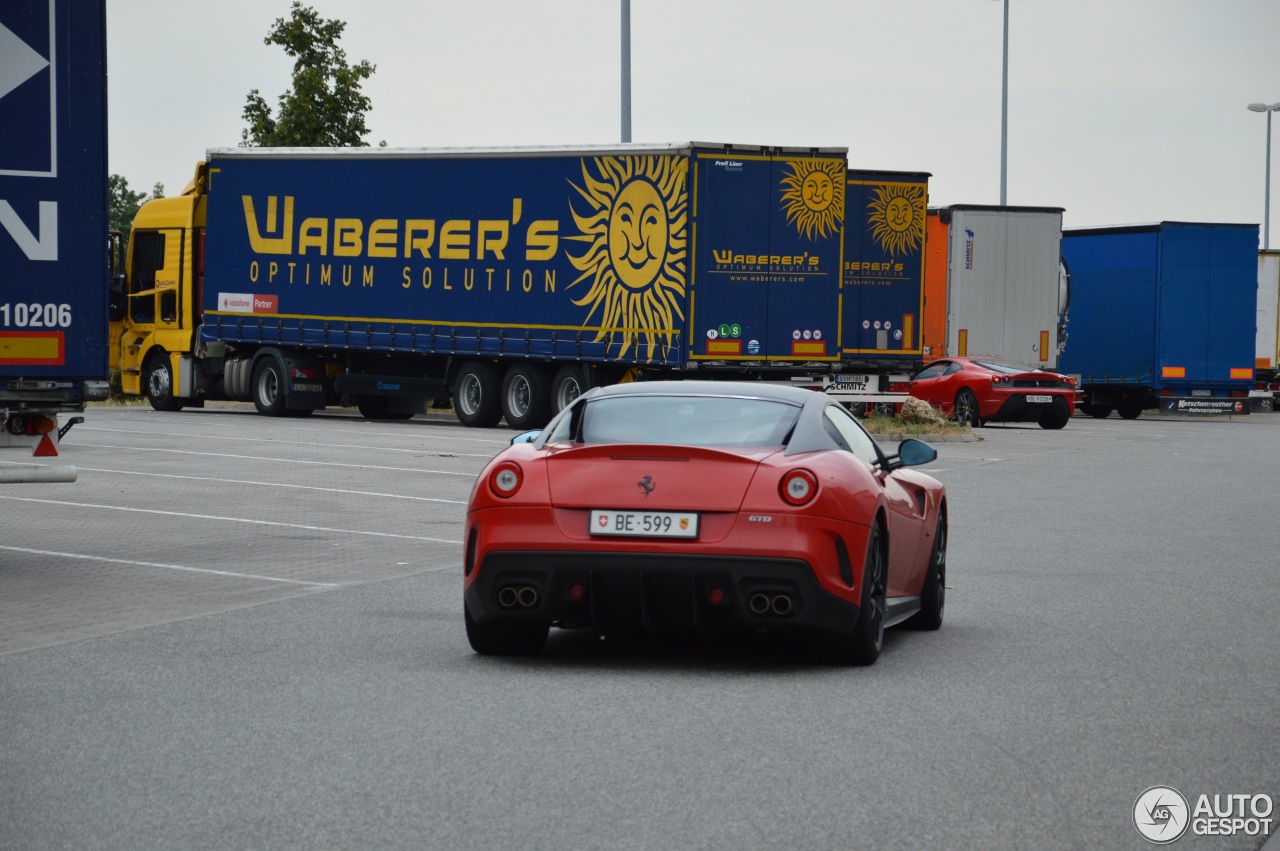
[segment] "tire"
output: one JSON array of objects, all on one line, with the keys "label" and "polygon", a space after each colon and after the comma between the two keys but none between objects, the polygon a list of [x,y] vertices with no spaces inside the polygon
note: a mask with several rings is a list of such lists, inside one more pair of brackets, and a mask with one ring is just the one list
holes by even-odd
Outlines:
[{"label": "tire", "polygon": [[1099,419],[1104,419],[1110,416],[1113,407],[1106,405],[1085,405],[1082,410],[1091,417]]},{"label": "tire", "polygon": [[481,624],[474,622],[464,603],[464,619],[468,640],[473,650],[482,655],[513,656],[530,656],[539,654],[545,646],[549,632],[549,625],[513,620],[499,620]]},{"label": "tire", "polygon": [[829,640],[822,653],[829,661],[843,665],[866,666],[876,663],[883,646],[886,603],[887,558],[880,526],[878,521],[872,528],[863,572],[861,597],[858,618],[851,632]]},{"label": "tire", "polygon": [[265,416],[278,417],[286,415],[285,397],[286,393],[286,384],[283,367],[275,357],[264,357],[255,368],[251,385],[251,396],[257,412]]},{"label": "tire", "polygon": [[1140,417],[1144,409],[1141,403],[1128,403],[1118,406],[1117,411],[1121,418],[1129,420],[1133,420]]},{"label": "tire", "polygon": [[1056,406],[1041,416],[1038,422],[1043,429],[1056,430],[1064,428],[1070,420],[1071,414],[1064,407]]},{"label": "tire", "polygon": [[978,403],[973,391],[968,388],[962,388],[957,394],[954,405],[953,413],[957,422],[968,424],[975,429],[982,425]]},{"label": "tire", "polygon": [[558,413],[573,403],[586,389],[583,373],[579,367],[565,366],[558,371],[553,379],[551,393],[551,411],[553,415]]},{"label": "tire", "polygon": [[520,431],[544,427],[551,417],[551,384],[544,370],[536,364],[516,363],[507,370],[503,383],[501,397],[503,415],[511,428]]},{"label": "tire", "polygon": [[945,599],[946,565],[946,553],[948,529],[945,505],[939,514],[929,561],[921,591],[921,610],[903,623],[909,628],[920,630],[938,630],[942,624]]},{"label": "tire", "polygon": [[496,426],[503,415],[501,400],[502,380],[500,370],[494,364],[478,361],[471,361],[463,365],[456,378],[454,394],[455,412],[461,424],[471,427],[490,428]]},{"label": "tire", "polygon": [[145,381],[147,400],[155,411],[172,412],[181,410],[184,404],[173,395],[174,384],[171,364],[167,352],[158,352],[148,359]]}]

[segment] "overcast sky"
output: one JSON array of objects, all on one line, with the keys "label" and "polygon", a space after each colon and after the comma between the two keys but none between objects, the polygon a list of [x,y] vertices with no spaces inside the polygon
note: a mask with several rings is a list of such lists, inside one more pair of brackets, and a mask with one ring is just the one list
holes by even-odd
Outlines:
[{"label": "overcast sky", "polygon": [[[990,0],[631,0],[633,141],[695,141],[848,147],[850,167],[930,172],[930,205],[999,203],[1003,2]],[[1010,0],[1007,203],[1064,207],[1066,227],[1174,220],[1262,223],[1267,118],[1246,108],[1250,102],[1280,103],[1280,0]],[[620,140],[620,1],[609,0],[313,0],[320,15],[348,22],[342,41],[350,62],[368,58],[378,69],[364,89],[373,102],[370,142],[409,147],[601,144]],[[271,105],[290,84],[290,59],[262,41],[276,18],[288,16],[289,0],[108,0],[111,169],[139,190],[161,181],[171,195],[182,189],[207,148],[239,144],[246,94],[258,87]],[[1279,153],[1272,181],[1276,218],[1280,218]],[[1280,224],[1272,223],[1272,248],[1280,247]]]}]

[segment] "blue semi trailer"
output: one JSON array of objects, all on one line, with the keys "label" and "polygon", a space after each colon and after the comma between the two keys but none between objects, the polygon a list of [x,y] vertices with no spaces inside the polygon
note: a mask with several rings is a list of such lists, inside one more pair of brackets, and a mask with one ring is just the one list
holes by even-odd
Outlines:
[{"label": "blue semi trailer", "polygon": [[[0,447],[24,448],[39,456],[56,456],[58,439],[77,418],[72,417],[59,427],[58,416],[83,411],[86,400],[107,398],[109,300],[106,138],[106,34],[104,0],[8,0],[0,5],[0,34],[4,34],[0,81]],[[75,468],[45,463],[0,467],[0,481],[72,481]]]},{"label": "blue semi trailer", "polygon": [[446,149],[223,149],[210,151],[183,195],[144,204],[134,222],[128,261],[128,315],[122,320],[120,359],[123,390],[146,395],[159,410],[197,406],[210,399],[250,400],[266,415],[304,414],[331,404],[352,404],[370,418],[410,417],[430,400],[451,398],[460,421],[473,426],[537,427],[589,386],[639,378],[688,376],[775,379],[837,370],[844,349],[840,279],[845,217],[845,148],[778,148],[690,143],[572,148]]},{"label": "blue semi trailer", "polygon": [[1079,377],[1083,413],[1102,418],[1115,411],[1129,420],[1154,407],[1166,413],[1248,413],[1248,394],[1253,385],[1258,239],[1257,225],[1166,222],[1156,224],[1118,227],[1071,229],[1063,231],[1062,250],[1071,278],[1071,336],[1058,370]]},{"label": "blue semi trailer", "polygon": [[851,402],[871,403],[892,387],[895,378],[900,382],[923,365],[925,238],[929,173],[917,172],[849,170],[846,181],[846,219],[841,283],[841,371],[829,393]]}]

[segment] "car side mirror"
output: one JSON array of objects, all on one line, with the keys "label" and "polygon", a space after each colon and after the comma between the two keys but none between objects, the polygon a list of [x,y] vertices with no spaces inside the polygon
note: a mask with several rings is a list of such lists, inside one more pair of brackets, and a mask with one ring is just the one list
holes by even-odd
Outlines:
[{"label": "car side mirror", "polygon": [[530,443],[534,442],[541,434],[541,430],[529,430],[516,435],[510,441],[511,445]]},{"label": "car side mirror", "polygon": [[911,437],[899,443],[897,458],[901,466],[915,466],[932,462],[937,459],[937,452],[934,447],[923,441]]},{"label": "car side mirror", "polygon": [[937,452],[932,446],[918,439],[908,438],[899,444],[897,453],[885,457],[881,468],[887,472],[904,467],[925,464],[936,460]]}]

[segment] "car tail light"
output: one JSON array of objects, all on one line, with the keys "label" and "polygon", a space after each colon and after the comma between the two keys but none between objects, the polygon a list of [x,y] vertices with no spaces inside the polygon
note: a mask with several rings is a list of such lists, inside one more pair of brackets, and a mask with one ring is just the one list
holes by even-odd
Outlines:
[{"label": "car tail light", "polygon": [[490,490],[499,498],[508,498],[515,494],[521,486],[523,478],[521,468],[513,462],[508,461],[500,464],[491,472],[489,479]]},{"label": "car tail light", "polygon": [[1062,380],[1063,385],[1067,387],[1074,387],[1078,384],[1075,378],[1071,376],[1064,376]]},{"label": "car tail light", "polygon": [[992,377],[991,382],[993,385],[1006,384],[1012,383],[1012,377],[1005,375],[997,375]]},{"label": "car tail light", "polygon": [[817,480],[813,473],[805,469],[795,469],[786,473],[782,478],[780,485],[780,494],[787,503],[794,506],[801,506],[811,501],[816,494],[818,487]]}]

